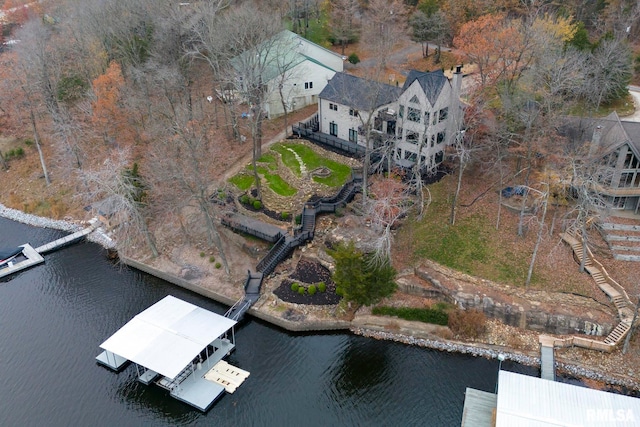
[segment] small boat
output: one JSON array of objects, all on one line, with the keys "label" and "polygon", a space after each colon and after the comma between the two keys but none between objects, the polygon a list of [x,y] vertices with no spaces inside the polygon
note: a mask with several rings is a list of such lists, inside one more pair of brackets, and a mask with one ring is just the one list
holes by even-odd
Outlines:
[{"label": "small boat", "polygon": [[22,254],[24,248],[20,246],[19,247],[4,249],[0,249],[0,266],[2,266],[8,263],[14,259],[18,255]]}]

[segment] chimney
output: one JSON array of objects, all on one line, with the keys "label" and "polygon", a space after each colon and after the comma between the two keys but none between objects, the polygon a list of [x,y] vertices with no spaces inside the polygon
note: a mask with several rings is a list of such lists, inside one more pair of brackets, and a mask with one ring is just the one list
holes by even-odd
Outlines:
[{"label": "chimney", "polygon": [[589,148],[589,154],[590,156],[594,154],[598,149],[600,145],[602,134],[603,127],[599,125],[598,125],[594,128],[593,132],[591,144]]}]

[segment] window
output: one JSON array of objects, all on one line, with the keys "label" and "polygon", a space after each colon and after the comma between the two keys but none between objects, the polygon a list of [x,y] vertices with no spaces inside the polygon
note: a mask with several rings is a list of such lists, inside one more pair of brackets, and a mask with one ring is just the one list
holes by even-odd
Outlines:
[{"label": "window", "polygon": [[420,109],[417,109],[412,107],[408,107],[407,112],[407,120],[415,122],[420,123],[421,112]]},{"label": "window", "polygon": [[357,143],[357,138],[358,134],[356,130],[354,129],[349,129],[349,141],[356,143]]},{"label": "window", "polygon": [[399,112],[398,114],[400,118],[403,118],[404,116],[404,105],[400,105],[399,108]]},{"label": "window", "polygon": [[614,197],[612,203],[612,208],[615,209],[624,209],[626,202],[627,197]]},{"label": "window", "polygon": [[436,135],[434,134],[432,134],[430,140],[430,146],[431,148],[435,146]]},{"label": "window", "polygon": [[329,103],[329,109],[334,111],[338,111],[338,109],[337,104]]},{"label": "window", "polygon": [[428,125],[429,123],[430,118],[430,114],[427,110],[427,112],[425,112],[424,117],[424,121],[425,125]]},{"label": "window", "polygon": [[432,116],[432,125],[436,125],[438,122],[438,116],[435,112]]},{"label": "window", "polygon": [[400,140],[404,139],[403,138],[403,129],[402,127],[398,127],[397,130],[398,130],[397,134],[397,138]]},{"label": "window", "polygon": [[448,107],[445,107],[439,111],[439,117],[438,121],[441,122],[447,119],[448,113]]},{"label": "window", "polygon": [[409,102],[419,104],[419,101],[416,95],[414,95],[410,100]]},{"label": "window", "polygon": [[305,89],[312,89],[313,87],[313,82],[305,82]]},{"label": "window", "polygon": [[633,172],[623,172],[620,177],[619,186],[620,187],[633,187],[635,182],[637,181],[636,174]]},{"label": "window", "polygon": [[638,160],[634,155],[633,153],[629,151],[626,156],[624,169],[637,169],[639,165],[638,164]]},{"label": "window", "polygon": [[441,144],[445,139],[445,133],[444,131],[442,132],[438,132],[437,137],[437,144]]},{"label": "window", "polygon": [[338,127],[336,123],[335,122],[331,122],[330,125],[330,135],[335,136],[337,136],[338,132]]},{"label": "window", "polygon": [[404,153],[404,158],[411,161],[415,162],[417,159],[417,155],[416,153],[405,150]]},{"label": "window", "polygon": [[352,116],[357,117],[359,113],[358,110],[352,109],[349,110],[349,115]]},{"label": "window", "polygon": [[419,139],[419,134],[415,132],[409,131],[408,130],[406,137],[406,141],[410,143],[417,144]]},{"label": "window", "polygon": [[435,156],[434,160],[436,164],[438,164],[442,162],[444,157],[444,153],[443,151],[439,151],[439,152],[435,154]]}]

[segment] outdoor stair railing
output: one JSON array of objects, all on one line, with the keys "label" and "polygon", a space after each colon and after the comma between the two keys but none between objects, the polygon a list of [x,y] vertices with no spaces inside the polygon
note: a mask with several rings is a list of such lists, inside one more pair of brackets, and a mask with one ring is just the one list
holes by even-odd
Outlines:
[{"label": "outdoor stair railing", "polygon": [[620,321],[618,325],[601,341],[577,336],[566,338],[552,338],[553,345],[561,347],[574,346],[590,349],[594,349],[607,352],[611,352],[619,345],[629,332],[632,326],[633,312],[635,308],[631,302],[624,288],[611,278],[605,268],[597,261],[588,247],[585,252],[578,231],[574,229],[561,234],[562,239],[570,245],[578,262],[586,255],[585,264],[585,269],[591,276],[598,286],[610,299],[617,310]]},{"label": "outdoor stair railing", "polygon": [[[362,181],[362,172],[357,169],[352,171],[351,177],[334,196],[319,199],[313,202],[307,202],[302,210],[300,227],[294,230],[294,238],[285,233],[278,233],[276,242],[266,255],[258,262],[256,269],[259,273],[253,274],[249,270],[245,285],[245,296],[239,300],[225,313],[225,317],[240,320],[244,314],[259,297],[261,285],[264,278],[273,272],[278,264],[288,257],[293,249],[314,238],[317,213],[335,212],[336,208],[344,206],[353,199],[356,192],[360,190]],[[250,227],[225,217],[221,219],[222,224],[234,229],[259,237],[264,236],[263,240],[272,241],[270,237]]]}]

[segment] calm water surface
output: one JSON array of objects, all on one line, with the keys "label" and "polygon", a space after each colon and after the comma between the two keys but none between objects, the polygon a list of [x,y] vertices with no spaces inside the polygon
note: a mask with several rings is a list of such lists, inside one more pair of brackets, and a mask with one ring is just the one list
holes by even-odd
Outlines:
[{"label": "calm water surface", "polygon": [[[236,350],[228,361],[251,373],[249,379],[232,395],[226,395],[205,415],[172,398],[162,389],[137,383],[133,366],[117,375],[95,363],[100,344],[134,316],[163,297],[170,294],[220,314],[224,313],[226,307],[142,273],[114,265],[107,261],[103,249],[94,244],[80,243],[47,255],[45,263],[0,282],[0,426],[152,426],[195,425],[248,426],[459,426],[466,386],[493,392],[498,366],[496,361],[428,350],[346,334],[290,334],[249,317],[236,331]],[[34,247],[62,236],[61,232],[31,227],[0,218],[0,247],[29,242]],[[502,368],[535,375],[538,370],[505,362]]]}]

